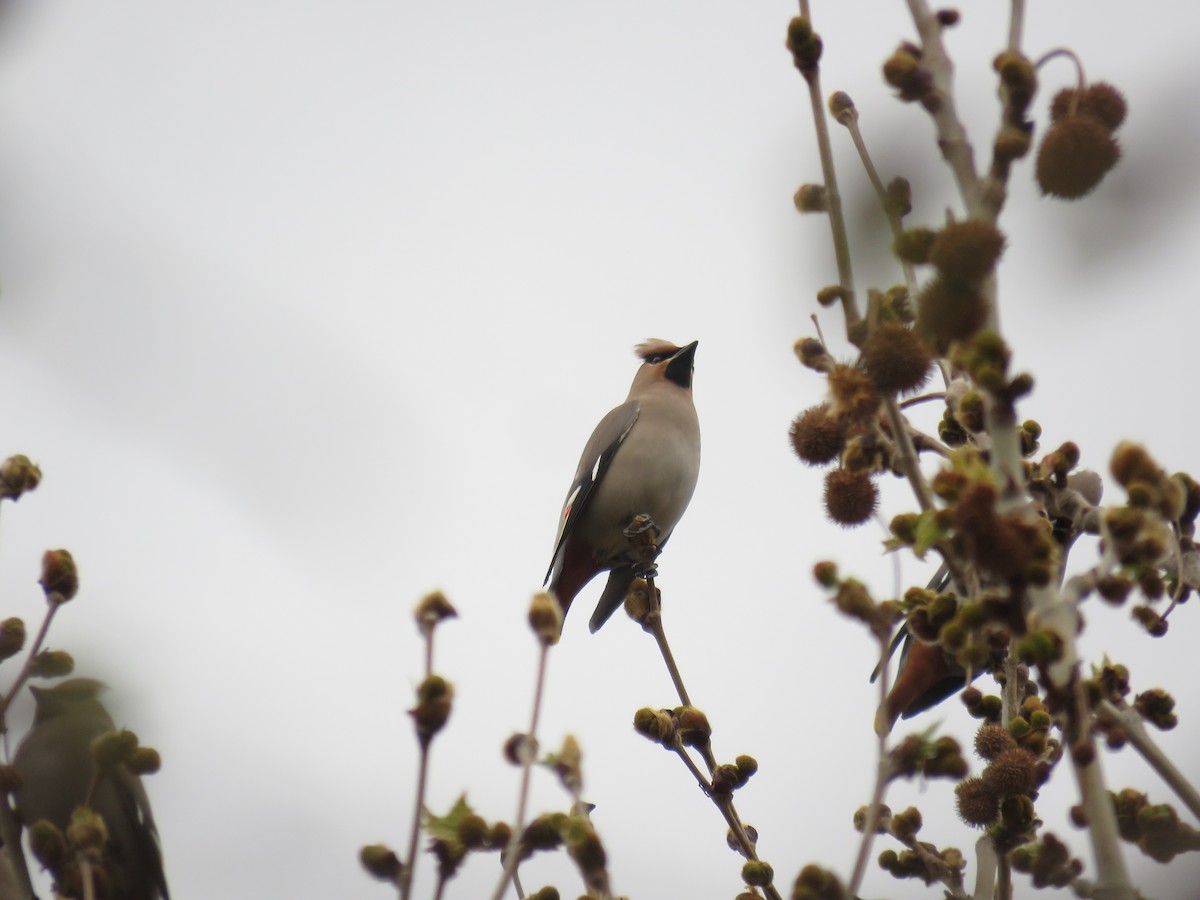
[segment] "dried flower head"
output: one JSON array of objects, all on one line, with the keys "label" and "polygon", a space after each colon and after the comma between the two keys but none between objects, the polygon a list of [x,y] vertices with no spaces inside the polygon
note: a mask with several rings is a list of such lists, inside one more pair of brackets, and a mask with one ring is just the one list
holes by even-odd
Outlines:
[{"label": "dried flower head", "polygon": [[1127,105],[1123,94],[1111,84],[1104,82],[1095,82],[1082,91],[1069,88],[1059,91],[1053,98],[1050,109],[1052,121],[1057,122],[1074,114],[1091,116],[1099,121],[1110,131],[1115,131],[1122,125],[1127,113]]},{"label": "dried flower head", "polygon": [[1077,199],[1091,192],[1119,160],[1120,150],[1118,144],[1104,124],[1092,116],[1078,115],[1059,120],[1049,128],[1038,150],[1036,165],[1036,176],[1042,193],[1066,199]]},{"label": "dried flower head", "polygon": [[863,524],[873,515],[878,503],[878,490],[868,474],[844,469],[834,469],[827,474],[825,482],[824,499],[827,513],[830,519],[841,526],[848,528]]},{"label": "dried flower head", "polygon": [[967,282],[976,282],[992,271],[1005,246],[1005,239],[1002,233],[991,224],[979,219],[970,219],[949,224],[938,233],[930,248],[929,259],[946,278]]},{"label": "dried flower head", "polygon": [[926,382],[932,362],[932,352],[923,337],[911,329],[897,322],[884,322],[875,328],[863,347],[863,359],[868,375],[875,386],[881,393],[888,394],[913,392]]},{"label": "dried flower head", "polygon": [[789,431],[789,435],[794,451],[803,462],[813,466],[823,465],[832,461],[840,454],[845,444],[845,429],[842,423],[831,415],[827,403],[808,408],[794,420]]}]

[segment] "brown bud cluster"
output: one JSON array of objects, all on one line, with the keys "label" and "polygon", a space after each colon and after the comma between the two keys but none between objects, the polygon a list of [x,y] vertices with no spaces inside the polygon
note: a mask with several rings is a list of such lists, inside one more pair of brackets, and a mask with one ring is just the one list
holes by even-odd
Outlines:
[{"label": "brown bud cluster", "polygon": [[408,714],[413,717],[418,740],[425,747],[447,722],[452,708],[453,686],[439,675],[430,675],[421,682],[417,689],[417,704]]},{"label": "brown bud cluster", "polygon": [[817,70],[822,51],[822,40],[813,30],[810,21],[801,15],[790,20],[787,33],[786,46],[791,53],[795,67],[807,78],[811,77]]},{"label": "brown bud cluster", "polygon": [[75,598],[79,588],[79,579],[76,565],[70,552],[64,549],[46,551],[43,555],[41,576],[39,580],[48,601],[52,603],[61,603]]},{"label": "brown bud cluster", "polygon": [[1056,95],[1051,106],[1052,122],[1039,148],[1036,166],[1036,176],[1043,193],[1065,199],[1077,199],[1091,192],[1120,158],[1120,149],[1113,135],[1125,119],[1126,105],[1122,94],[1110,85],[1100,82],[1081,90],[1068,89]]},{"label": "brown bud cluster", "polygon": [[1045,833],[1037,843],[1024,845],[1015,849],[1010,857],[1014,870],[1027,873],[1031,876],[1034,887],[1041,889],[1046,887],[1063,888],[1068,887],[1084,871],[1082,862],[1071,857],[1067,846],[1050,833]]},{"label": "brown bud cluster", "polygon": [[25,493],[35,490],[39,485],[42,475],[41,470],[24,455],[15,455],[6,459],[0,466],[0,500],[7,499],[17,500]]},{"label": "brown bud cluster", "polygon": [[922,65],[922,53],[919,47],[905,42],[883,64],[883,74],[887,83],[897,90],[899,98],[905,102],[928,101],[933,94],[933,83],[931,75]]}]

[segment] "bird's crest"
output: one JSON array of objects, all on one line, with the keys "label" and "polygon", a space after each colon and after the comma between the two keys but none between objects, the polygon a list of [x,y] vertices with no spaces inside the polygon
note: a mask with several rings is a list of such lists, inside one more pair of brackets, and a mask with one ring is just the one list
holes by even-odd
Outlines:
[{"label": "bird's crest", "polygon": [[635,354],[642,359],[648,361],[656,357],[668,356],[678,352],[681,348],[671,342],[655,338],[651,338],[635,346]]}]

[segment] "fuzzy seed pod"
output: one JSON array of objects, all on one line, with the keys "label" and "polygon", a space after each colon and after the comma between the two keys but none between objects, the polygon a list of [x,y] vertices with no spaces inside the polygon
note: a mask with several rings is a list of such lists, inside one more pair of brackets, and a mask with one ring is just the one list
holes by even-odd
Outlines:
[{"label": "fuzzy seed pod", "polygon": [[1126,117],[1127,105],[1122,93],[1108,82],[1095,82],[1082,91],[1068,88],[1060,91],[1053,98],[1050,109],[1052,121],[1057,122],[1072,115],[1071,104],[1075,102],[1074,114],[1092,116],[1103,124],[1110,132],[1118,129]]},{"label": "fuzzy seed pod", "polygon": [[929,259],[945,277],[954,281],[973,283],[980,280],[992,271],[1005,247],[1005,239],[1002,233],[988,222],[976,219],[969,219],[965,221],[949,224],[938,233],[930,248]]},{"label": "fuzzy seed pod", "polygon": [[922,289],[917,300],[917,330],[931,339],[938,349],[944,349],[951,341],[964,339],[978,331],[986,323],[988,310],[984,297],[974,286],[938,277],[929,281]]},{"label": "fuzzy seed pod", "polygon": [[1034,755],[1026,750],[1018,748],[1014,748],[1001,752],[985,770],[982,779],[987,786],[997,797],[1002,798],[1028,794],[1034,789],[1037,761]]},{"label": "fuzzy seed pod", "polygon": [[917,390],[925,383],[932,363],[932,353],[925,340],[913,330],[897,322],[884,322],[874,329],[863,348],[863,360],[868,374],[876,389],[885,394],[907,393]]},{"label": "fuzzy seed pod", "polygon": [[1038,150],[1036,165],[1036,177],[1043,193],[1065,199],[1077,199],[1091,192],[1115,165],[1120,157],[1120,147],[1104,125],[1094,117],[1076,115],[1057,122],[1049,128]]},{"label": "fuzzy seed pod", "polygon": [[878,490],[869,476],[862,472],[854,472],[843,469],[834,469],[827,474],[825,482],[824,499],[827,513],[830,519],[841,526],[848,528],[863,524],[874,514],[878,503]]},{"label": "fuzzy seed pod", "polygon": [[975,749],[978,756],[982,759],[988,761],[995,760],[1000,754],[1016,747],[1016,742],[1005,727],[991,723],[986,723],[981,726],[976,735],[975,742]]},{"label": "fuzzy seed pod", "polygon": [[794,420],[789,431],[789,436],[795,453],[804,463],[815,466],[823,465],[836,459],[845,445],[845,430],[842,424],[830,414],[828,404],[822,404],[808,408]]},{"label": "fuzzy seed pod", "polygon": [[964,823],[977,827],[985,827],[995,821],[999,814],[999,799],[985,784],[982,778],[976,776],[965,779],[955,787],[957,811]]}]

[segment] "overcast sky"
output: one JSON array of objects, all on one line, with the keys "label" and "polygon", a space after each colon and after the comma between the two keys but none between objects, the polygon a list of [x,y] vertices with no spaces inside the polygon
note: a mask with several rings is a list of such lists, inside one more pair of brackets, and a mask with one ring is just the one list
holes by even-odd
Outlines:
[{"label": "overcast sky", "polygon": [[[792,210],[795,186],[820,179],[804,87],[782,45],[793,5],[785,2],[439,3],[152,2],[56,3],[9,0],[0,7],[0,358],[5,429],[0,454],[27,453],[44,467],[45,483],[0,522],[1,614],[39,621],[38,558],[48,546],[72,550],[84,588],[55,624],[50,644],[74,652],[80,673],[106,678],[118,719],[163,753],[164,770],[149,781],[176,898],[378,898],[390,893],[359,870],[357,848],[375,840],[406,847],[417,761],[407,710],[422,666],[410,608],[428,589],[443,588],[462,615],[440,632],[436,668],[457,685],[455,715],[435,744],[428,803],[445,811],[462,790],[488,820],[513,817],[519,774],[500,759],[502,741],[528,721],[536,652],[524,612],[546,569],[561,500],[592,425],[627,392],[641,339],[700,340],[694,389],[705,442],[699,489],[661,564],[668,632],[694,701],[710,714],[718,758],[752,753],[762,768],[738,800],[785,889],[803,864],[816,860],[848,874],[857,840],[850,822],[873,777],[873,646],[857,626],[836,616],[808,576],[814,561],[835,558],[888,595],[894,587],[877,526],[839,533],[822,521],[821,474],[799,466],[786,445],[789,420],[821,397],[821,381],[793,358],[793,340],[810,332],[815,290],[836,279],[825,220]],[[1121,165],[1084,204],[1039,199],[1028,162],[1016,169],[1001,278],[1002,323],[1038,387],[1021,412],[1042,422],[1046,450],[1072,438],[1100,470],[1117,440],[1143,437],[1166,468],[1196,470],[1194,387],[1197,112],[1194,13],[1180,4],[1136,20],[1125,3],[1029,4],[1027,52],[1073,46],[1092,77],[1114,81],[1130,98]],[[733,897],[740,889],[740,860],[724,847],[724,824],[675,759],[631,732],[636,708],[676,704],[652,641],[620,613],[597,637],[586,632],[599,581],[581,596],[551,661],[541,738],[548,747],[575,733],[616,891],[636,897]],[[913,36],[903,3],[817,3],[826,49],[824,88],[852,93],[884,177],[908,173],[917,192],[912,222],[936,225],[957,199],[935,153],[929,117],[890,98],[878,68],[897,40]],[[1137,690],[1161,685],[1178,692],[1182,725],[1161,742],[1193,779],[1200,778],[1192,604],[1177,611],[1168,637],[1153,643],[1118,610],[1087,605],[1086,653],[1127,661]],[[986,149],[998,115],[990,60],[1005,41],[1004,3],[970,3],[949,42],[973,140]],[[918,801],[927,812],[925,840],[970,850],[975,835],[949,816],[949,785],[903,786],[888,799],[896,809]],[[1194,858],[1165,871],[1128,848],[1146,894],[1170,898],[1200,877]],[[900,280],[882,256],[878,223],[857,215],[860,287]],[[1159,802],[1174,800],[1128,751],[1102,758],[1112,787],[1137,786]],[[1087,853],[1064,819],[1075,785],[1063,769],[1038,804],[1049,829]],[[494,856],[471,860],[449,896],[481,898],[497,877]],[[563,856],[529,864],[523,883],[580,890]],[[834,133],[852,209],[872,209],[843,133]],[[917,721],[970,739],[973,723],[954,701]],[[873,870],[864,896],[937,896],[937,890],[897,884]],[[563,793],[546,777],[535,783],[534,811],[565,807]],[[885,513],[913,508],[902,483],[887,483]],[[1074,77],[1063,61],[1041,73],[1047,93]],[[821,315],[834,351],[846,354],[840,322]],[[423,857],[417,882],[428,897],[433,863]],[[927,573],[906,559],[906,584]]]}]

